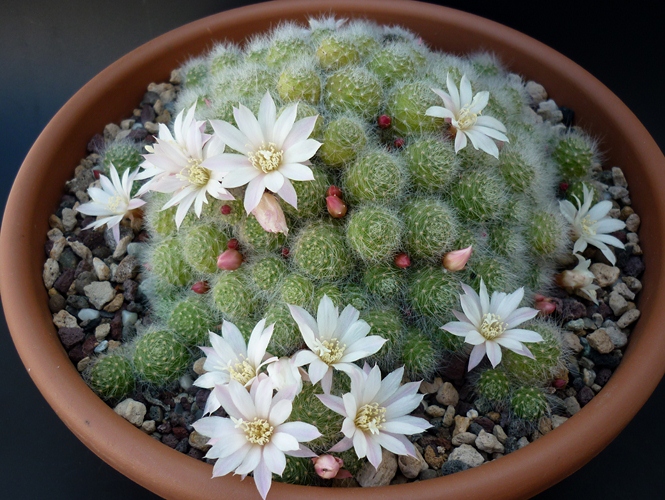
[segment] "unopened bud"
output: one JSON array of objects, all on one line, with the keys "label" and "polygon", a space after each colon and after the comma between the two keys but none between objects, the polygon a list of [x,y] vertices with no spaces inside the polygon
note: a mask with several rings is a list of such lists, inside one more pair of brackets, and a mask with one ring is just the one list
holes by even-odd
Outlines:
[{"label": "unopened bud", "polygon": [[342,218],[346,215],[347,211],[347,205],[341,199],[336,196],[327,196],[326,199],[327,208],[330,215],[334,218]]},{"label": "unopened bud", "polygon": [[197,293],[198,294],[204,294],[208,292],[210,288],[209,283],[206,281],[199,281],[195,283],[194,283],[191,288],[193,292]]},{"label": "unopened bud", "polygon": [[335,196],[341,199],[343,199],[343,195],[342,190],[338,187],[334,185],[330,185],[326,193],[326,196]]},{"label": "unopened bud", "polygon": [[344,463],[342,459],[328,455],[323,455],[321,456],[312,458],[312,460],[316,473],[321,477],[325,479],[340,478],[351,477],[350,473],[342,468]]},{"label": "unopened bud", "polygon": [[239,242],[238,241],[236,238],[232,238],[228,240],[227,244],[227,248],[233,250],[237,250],[239,246]]},{"label": "unopened bud", "polygon": [[377,125],[382,129],[388,129],[391,125],[392,121],[390,116],[383,114],[378,117],[377,121]]},{"label": "unopened bud", "polygon": [[394,259],[394,264],[399,268],[405,269],[406,268],[410,267],[411,263],[410,258],[406,253],[401,253],[397,255],[396,255]]},{"label": "unopened bud", "polygon": [[218,256],[217,265],[219,269],[232,271],[237,269],[241,266],[243,259],[242,254],[234,249],[228,249]]},{"label": "unopened bud", "polygon": [[464,269],[472,253],[472,245],[463,249],[453,251],[449,252],[444,255],[442,260],[444,268],[450,271],[459,271]]}]

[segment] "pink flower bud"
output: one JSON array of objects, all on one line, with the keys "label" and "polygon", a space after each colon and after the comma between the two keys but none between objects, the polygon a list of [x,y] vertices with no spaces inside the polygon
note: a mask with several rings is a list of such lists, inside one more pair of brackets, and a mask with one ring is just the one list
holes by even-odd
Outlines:
[{"label": "pink flower bud", "polygon": [[194,283],[191,288],[195,293],[199,294],[203,294],[207,293],[210,289],[209,283],[206,281],[199,281],[195,283]]},{"label": "pink flower bud", "polygon": [[394,257],[394,264],[399,268],[405,269],[406,268],[410,267],[411,263],[410,258],[406,253],[401,253]]},{"label": "pink flower bud", "polygon": [[237,239],[235,238],[231,238],[227,243],[227,247],[228,249],[237,250],[239,246],[239,243]]},{"label": "pink flower bud", "polygon": [[232,213],[232,208],[230,205],[226,204],[220,208],[221,215],[228,215]]},{"label": "pink flower bud", "polygon": [[463,249],[453,251],[449,252],[444,255],[442,260],[444,268],[450,271],[459,271],[463,269],[466,265],[472,253],[472,245]]},{"label": "pink flower bud", "polygon": [[265,231],[273,233],[282,233],[287,234],[288,232],[285,216],[280,205],[275,196],[270,193],[265,192],[256,208],[251,212]]},{"label": "pink flower bud", "polygon": [[556,309],[556,303],[550,298],[544,296],[540,294],[536,294],[534,298],[535,298],[534,308],[540,311],[541,314],[545,316],[554,313]]},{"label": "pink flower bud", "polygon": [[343,460],[337,457],[334,457],[330,455],[322,455],[312,459],[316,473],[321,477],[325,479],[331,479],[337,477],[340,470],[343,466]]},{"label": "pink flower bud", "polygon": [[228,249],[218,256],[217,265],[219,269],[232,271],[238,269],[241,265],[243,260],[243,256],[237,250],[233,249]]},{"label": "pink flower bud", "polygon": [[327,196],[326,199],[327,208],[330,215],[334,218],[342,218],[346,215],[347,211],[347,207],[345,203],[341,199],[336,196]]},{"label": "pink flower bud", "polygon": [[335,196],[341,199],[343,198],[343,194],[341,189],[334,185],[330,185],[326,193],[326,196]]}]

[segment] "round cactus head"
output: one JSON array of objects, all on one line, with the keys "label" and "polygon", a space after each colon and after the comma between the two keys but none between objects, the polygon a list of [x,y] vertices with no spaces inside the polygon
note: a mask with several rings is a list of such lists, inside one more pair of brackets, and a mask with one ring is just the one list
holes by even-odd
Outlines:
[{"label": "round cactus head", "polygon": [[269,292],[275,290],[278,284],[287,273],[287,267],[283,259],[274,255],[262,255],[252,265],[250,271],[250,275],[255,286],[260,290],[264,292]]},{"label": "round cactus head", "polygon": [[136,370],[141,378],[146,381],[158,385],[164,385],[178,379],[186,370],[190,361],[190,353],[183,343],[179,342],[173,332],[167,331],[153,331],[145,334],[136,341],[133,360]]},{"label": "round cactus head", "polygon": [[349,112],[367,118],[377,116],[383,96],[383,90],[379,79],[375,74],[360,66],[350,66],[342,69],[330,75],[327,80],[324,93],[325,100],[329,109],[334,112],[341,113]]},{"label": "round cactus head", "polygon": [[523,383],[529,383],[539,385],[545,385],[550,381],[559,367],[563,365],[563,350],[560,330],[554,323],[544,320],[534,320],[520,327],[524,329],[535,331],[541,335],[544,341],[528,343],[528,348],[535,359],[521,355],[509,350],[505,350],[502,364],[506,372],[510,377]]},{"label": "round cactus head", "polygon": [[548,411],[548,405],[547,400],[543,393],[538,389],[534,387],[521,387],[513,393],[511,400],[511,410],[517,417],[530,422],[536,422]]},{"label": "round cactus head", "polygon": [[575,134],[569,134],[559,141],[554,150],[552,157],[558,165],[561,178],[567,181],[572,181],[587,178],[591,173],[591,169],[595,155],[595,149],[593,143],[587,138],[583,136]]},{"label": "round cactus head", "polygon": [[181,242],[182,253],[185,260],[195,271],[202,273],[215,273],[217,270],[217,257],[226,249],[228,237],[225,233],[213,225],[200,223],[192,226],[188,231],[183,231],[179,232],[179,238]]},{"label": "round cactus head", "polygon": [[345,172],[344,181],[345,192],[352,200],[362,202],[388,202],[398,199],[403,196],[406,183],[406,177],[401,163],[397,157],[383,150],[374,150],[357,159]]},{"label": "round cactus head", "polygon": [[291,254],[295,264],[303,273],[316,279],[336,279],[343,278],[349,274],[352,269],[351,251],[347,247],[342,233],[335,227],[329,224],[321,223],[315,223],[303,228],[293,245]]},{"label": "round cactus head", "polygon": [[255,308],[255,297],[250,288],[246,274],[240,270],[223,272],[219,277],[211,290],[211,296],[214,308],[229,319],[234,320],[250,316]]},{"label": "round cactus head", "polygon": [[279,290],[279,294],[282,301],[287,304],[296,305],[308,309],[312,303],[314,292],[314,284],[309,278],[297,273],[293,273],[288,275],[283,279]]},{"label": "round cactus head", "polygon": [[454,211],[443,202],[433,198],[415,198],[406,202],[402,210],[405,232],[405,241],[408,252],[417,257],[429,258],[441,256],[445,250],[450,250],[456,237],[457,225]]},{"label": "round cactus head", "polygon": [[104,399],[111,400],[119,399],[130,393],[134,389],[135,383],[135,374],[130,362],[126,357],[117,354],[113,354],[101,358],[95,362],[88,375],[88,382],[92,389]]},{"label": "round cactus head", "polygon": [[387,109],[389,115],[393,117],[393,126],[396,132],[402,135],[407,135],[415,133],[436,132],[442,129],[444,125],[443,119],[426,115],[425,111],[432,106],[441,106],[440,99],[431,89],[431,85],[423,82],[414,82],[397,86],[388,98]]},{"label": "round cactus head", "polygon": [[509,395],[510,387],[509,381],[507,376],[503,371],[496,369],[488,369],[481,374],[475,385],[475,392],[480,396],[491,402],[501,402],[506,401]]},{"label": "round cactus head", "polygon": [[404,156],[411,182],[419,189],[430,192],[443,190],[453,181],[460,168],[460,163],[451,141],[442,141],[440,137],[433,136],[419,139],[407,145],[404,151]]},{"label": "round cactus head", "polygon": [[204,345],[208,339],[208,332],[214,328],[216,323],[214,315],[207,305],[199,297],[190,297],[175,304],[167,323],[169,327],[184,344],[191,347]]},{"label": "round cactus head", "polygon": [[411,380],[428,379],[435,373],[439,362],[436,350],[431,340],[425,334],[414,328],[410,328],[406,333],[402,347],[402,353],[401,358],[405,368],[405,372]]},{"label": "round cactus head", "polygon": [[159,278],[173,285],[180,286],[187,285],[192,279],[192,272],[191,268],[187,263],[184,258],[182,250],[176,239],[166,239],[154,249],[151,260],[152,270]]},{"label": "round cactus head", "polygon": [[376,262],[390,260],[399,248],[401,242],[402,224],[397,214],[387,208],[376,206],[364,206],[353,212],[350,216],[346,231],[346,239],[349,245],[363,261]]},{"label": "round cactus head", "polygon": [[318,156],[327,166],[338,167],[354,160],[359,153],[365,146],[368,141],[363,122],[356,118],[344,116],[330,122],[327,126],[323,134],[323,143],[318,152]]}]

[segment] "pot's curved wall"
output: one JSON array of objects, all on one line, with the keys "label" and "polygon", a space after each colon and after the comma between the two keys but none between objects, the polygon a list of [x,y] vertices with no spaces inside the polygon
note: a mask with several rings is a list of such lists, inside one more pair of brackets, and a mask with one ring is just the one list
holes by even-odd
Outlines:
[{"label": "pot's curved wall", "polygon": [[[417,31],[433,46],[455,52],[492,48],[512,69],[544,84],[556,101],[566,103],[585,119],[585,128],[604,137],[612,164],[639,166],[639,171],[627,171],[637,212],[652,214],[643,218],[642,234],[650,234],[643,242],[648,270],[640,305],[644,313],[623,364],[608,385],[573,421],[519,452],[475,470],[437,480],[397,487],[363,490],[363,496],[377,498],[388,496],[435,498],[444,490],[446,495],[508,497],[528,496],[563,478],[601,450],[628,421],[651,392],[664,371],[665,341],[656,334],[665,314],[655,308],[665,293],[656,286],[664,277],[658,249],[664,233],[665,209],[657,194],[665,191],[665,184],[657,169],[663,169],[663,156],[636,119],[615,96],[583,70],[541,44],[491,22],[434,6],[393,1],[297,1],[280,2],[225,13],[187,25],[134,51],[92,80],[56,115],[26,159],[10,197],[6,213],[22,213],[20,218],[4,218],[0,250],[3,302],[17,347],[32,377],[48,401],[76,435],[114,467],[155,492],[171,498],[224,498],[257,495],[252,483],[232,478],[209,480],[211,468],[164,447],[119,418],[87,388],[69,362],[52,327],[41,278],[42,248],[48,216],[61,195],[51,187],[63,185],[82,156],[90,136],[112,121],[119,121],[139,100],[149,82],[166,80],[172,68],[210,45],[211,39],[237,38],[266,29],[279,18],[306,20],[306,16],[335,11],[345,18],[361,15],[386,23],[398,22]],[[271,495],[292,498],[311,497],[311,491],[306,488],[274,484]],[[630,411],[619,415],[616,401],[634,402]],[[591,435],[591,448],[581,451],[576,445]],[[336,498],[356,496],[353,490],[336,490]],[[44,350],[32,350],[36,338],[43,344]],[[107,429],[112,429],[112,438],[103,437]],[[618,383],[630,374],[632,382]],[[124,81],[122,95],[115,90]],[[202,489],[196,496],[192,484]],[[47,178],[48,182],[36,183],[35,179]]]}]

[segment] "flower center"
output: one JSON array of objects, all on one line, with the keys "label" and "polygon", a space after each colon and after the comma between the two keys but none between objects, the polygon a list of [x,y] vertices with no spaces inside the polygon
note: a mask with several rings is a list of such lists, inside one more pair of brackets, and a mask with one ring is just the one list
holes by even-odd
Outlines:
[{"label": "flower center", "polygon": [[277,169],[278,169],[281,164],[283,156],[283,150],[278,150],[276,144],[270,142],[268,145],[262,144],[261,148],[254,152],[249,152],[247,155],[254,167],[263,171],[264,173],[268,173]]},{"label": "flower center", "polygon": [[467,129],[471,127],[476,123],[478,115],[470,111],[469,107],[468,105],[462,107],[459,113],[457,120],[458,124],[458,128],[463,129]]},{"label": "flower center", "polygon": [[207,185],[210,179],[210,170],[202,166],[200,160],[190,158],[188,161],[188,166],[182,169],[180,173],[175,176],[179,179],[183,180],[199,188]]},{"label": "flower center", "polygon": [[580,227],[582,231],[585,236],[594,236],[596,233],[592,226],[598,222],[594,220],[592,220],[587,216],[582,218],[580,222]]},{"label": "flower center", "polygon": [[479,333],[488,340],[492,340],[500,336],[504,333],[507,328],[507,324],[503,322],[501,318],[497,315],[491,313],[487,313],[483,318]]},{"label": "flower center", "polygon": [[267,420],[256,417],[251,421],[245,421],[231,417],[231,418],[234,423],[236,428],[241,428],[245,433],[246,438],[251,444],[265,445],[269,443],[274,430],[274,428]]},{"label": "flower center", "polygon": [[125,206],[125,201],[122,196],[117,195],[110,198],[107,203],[108,209],[114,213],[120,214],[126,212],[126,209],[122,210],[120,208]]},{"label": "flower center", "polygon": [[370,403],[360,408],[354,421],[355,425],[364,432],[368,431],[373,434],[378,434],[380,429],[383,427],[380,425],[386,421],[385,417],[386,409],[378,405],[378,403]]},{"label": "flower center", "polygon": [[333,364],[339,361],[342,357],[346,348],[346,345],[340,343],[338,339],[334,338],[335,339],[319,341],[316,347],[316,353],[322,361],[329,365]]},{"label": "flower center", "polygon": [[228,370],[231,378],[235,380],[244,386],[246,384],[253,378],[256,376],[256,370],[245,358],[234,365],[229,365]]}]

